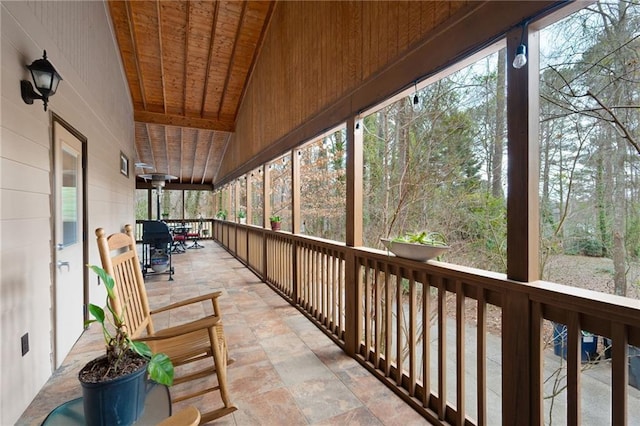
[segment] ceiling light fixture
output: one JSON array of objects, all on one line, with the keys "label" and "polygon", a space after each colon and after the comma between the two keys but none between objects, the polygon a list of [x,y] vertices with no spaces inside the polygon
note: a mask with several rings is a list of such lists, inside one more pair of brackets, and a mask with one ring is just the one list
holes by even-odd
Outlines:
[{"label": "ceiling light fixture", "polygon": [[154,169],[154,166],[150,164],[142,162],[136,162],[135,165],[136,168],[147,169]]},{"label": "ceiling light fixture", "polygon": [[34,99],[39,99],[43,100],[44,106],[44,110],[47,111],[47,106],[49,97],[55,94],[59,83],[62,79],[51,63],[47,59],[46,50],[44,50],[42,59],[35,60],[31,65],[26,66],[31,73],[33,81],[38,92],[35,91],[31,83],[27,80],[21,80],[21,94],[23,101],[27,104],[33,104]]},{"label": "ceiling light fixture", "polygon": [[522,26],[523,26],[522,31],[520,44],[516,50],[516,55],[512,64],[515,69],[519,69],[526,65],[527,61],[527,48],[524,42],[525,35],[527,31],[528,21],[525,21]]}]

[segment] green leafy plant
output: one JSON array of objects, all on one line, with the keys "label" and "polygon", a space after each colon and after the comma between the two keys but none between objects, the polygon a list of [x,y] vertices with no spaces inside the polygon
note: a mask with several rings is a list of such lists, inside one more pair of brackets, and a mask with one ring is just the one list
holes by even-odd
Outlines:
[{"label": "green leafy plant", "polygon": [[240,209],[238,212],[238,218],[246,218],[246,214],[244,210],[245,209]]},{"label": "green leafy plant", "polygon": [[441,233],[436,231],[428,232],[430,231],[422,231],[415,233],[406,233],[404,236],[393,238],[392,241],[399,242],[419,244],[435,246],[448,246],[445,236]]},{"label": "green leafy plant", "polygon": [[217,219],[226,220],[227,216],[227,214],[226,210],[220,210],[216,213],[216,217]]},{"label": "green leafy plant", "polygon": [[274,215],[270,217],[270,222],[281,222],[281,217],[277,215]]},{"label": "green leafy plant", "polygon": [[108,274],[103,268],[93,265],[87,266],[100,277],[107,290],[106,307],[112,318],[107,317],[103,308],[93,304],[89,304],[89,311],[94,318],[86,321],[85,325],[96,322],[101,324],[106,346],[106,357],[115,375],[124,368],[124,361],[127,353],[131,351],[148,360],[147,369],[149,378],[161,384],[171,386],[173,382],[174,372],[173,364],[166,354],[160,353],[153,354],[148,345],[143,342],[132,340],[127,333],[124,318],[116,313],[111,302],[115,296],[114,292],[115,282],[112,276]]}]

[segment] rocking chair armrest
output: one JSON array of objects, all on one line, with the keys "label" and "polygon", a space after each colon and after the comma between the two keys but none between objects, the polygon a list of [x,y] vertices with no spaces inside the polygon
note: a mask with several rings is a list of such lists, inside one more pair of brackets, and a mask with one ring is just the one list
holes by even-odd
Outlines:
[{"label": "rocking chair armrest", "polygon": [[154,314],[186,306],[191,304],[208,300],[214,301],[222,294],[221,291],[217,291],[211,293],[187,299],[168,305],[155,309],[151,310],[150,314]]},{"label": "rocking chair armrest", "polygon": [[220,316],[210,315],[200,319],[176,326],[163,329],[152,335],[142,336],[134,340],[147,341],[161,340],[174,337],[182,336],[186,334],[214,327],[221,322]]}]

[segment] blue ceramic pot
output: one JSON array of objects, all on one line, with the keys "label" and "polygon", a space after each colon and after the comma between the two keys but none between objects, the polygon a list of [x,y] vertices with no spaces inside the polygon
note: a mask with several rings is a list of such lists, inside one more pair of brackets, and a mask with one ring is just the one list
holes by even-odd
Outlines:
[{"label": "blue ceramic pot", "polygon": [[146,395],[146,363],[137,370],[132,373],[107,381],[95,383],[89,383],[81,382],[83,393],[83,402],[86,425],[91,426],[132,425],[143,413]]}]

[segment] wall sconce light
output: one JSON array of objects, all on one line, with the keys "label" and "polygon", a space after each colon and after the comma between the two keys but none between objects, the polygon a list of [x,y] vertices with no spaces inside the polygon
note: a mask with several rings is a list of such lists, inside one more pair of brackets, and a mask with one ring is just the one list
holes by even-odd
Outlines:
[{"label": "wall sconce light", "polygon": [[45,112],[47,109],[48,98],[55,94],[59,83],[62,79],[51,63],[47,60],[46,49],[42,59],[35,60],[32,64],[27,66],[31,73],[34,84],[39,93],[36,92],[30,82],[26,80],[21,80],[21,94],[23,101],[27,104],[33,104],[34,99],[39,99],[43,100]]},{"label": "wall sconce light", "polygon": [[523,26],[520,44],[516,50],[516,55],[512,64],[515,69],[519,69],[523,67],[527,62],[527,49],[524,43],[524,39],[527,28],[528,22],[524,22]]},{"label": "wall sconce light", "polygon": [[412,106],[414,111],[418,112],[420,109],[420,103],[419,98],[417,94],[418,89],[417,88],[417,80],[414,84],[415,90],[412,102]]}]

